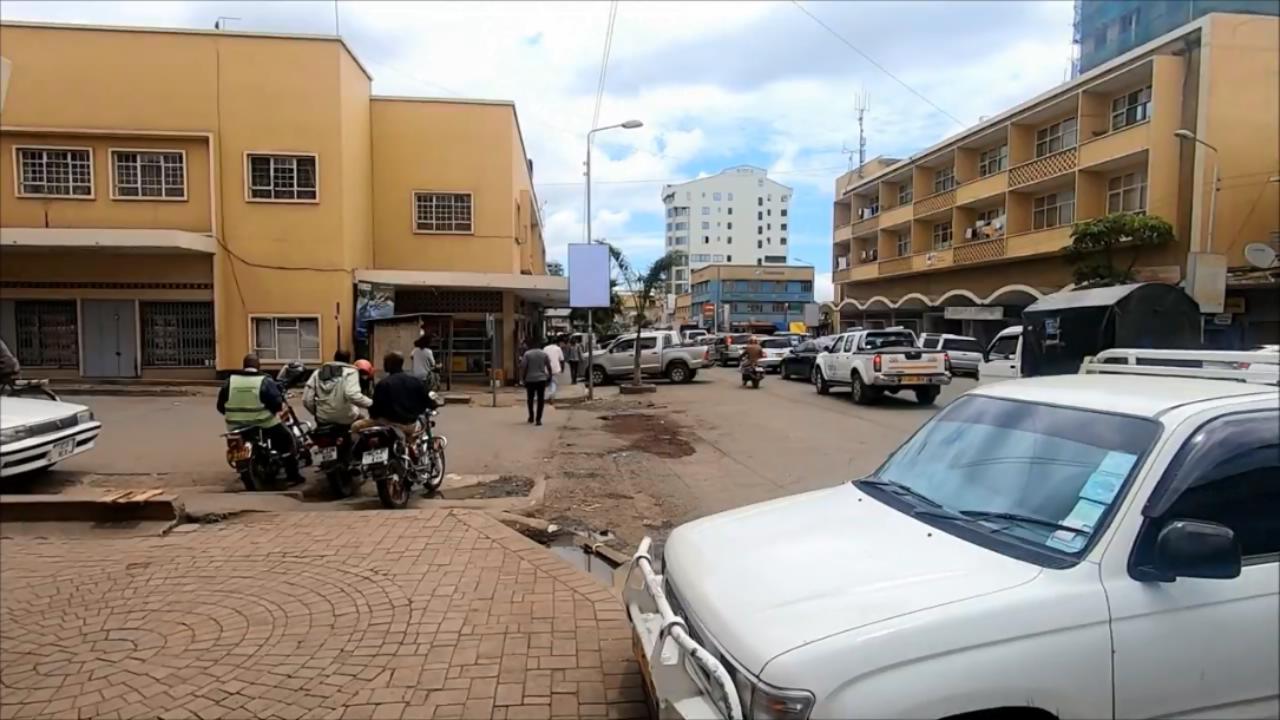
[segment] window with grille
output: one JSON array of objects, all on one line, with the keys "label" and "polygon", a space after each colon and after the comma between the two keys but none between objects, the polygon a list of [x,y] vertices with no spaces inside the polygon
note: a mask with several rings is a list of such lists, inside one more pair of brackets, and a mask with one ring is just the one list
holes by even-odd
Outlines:
[{"label": "window with grille", "polygon": [[896,251],[898,256],[905,256],[911,254],[911,238],[909,233],[901,232],[897,234],[896,245]]},{"label": "window with grille", "polygon": [[1115,131],[1146,120],[1150,117],[1151,87],[1147,86],[1113,99],[1111,107],[1111,130]]},{"label": "window with grille", "polygon": [[1033,198],[1033,229],[1038,230],[1072,223],[1074,218],[1074,191],[1064,191]]},{"label": "window with grille", "polygon": [[1147,200],[1147,177],[1145,171],[1141,171],[1112,177],[1108,180],[1107,203],[1107,213],[1141,213],[1145,211]]},{"label": "window with grille", "polygon": [[214,321],[213,304],[208,302],[140,302],[140,319],[143,337],[143,365],[147,367],[212,367],[215,359]]},{"label": "window with grille", "polygon": [[92,151],[88,148],[73,148],[51,147],[44,148],[18,147],[16,151],[20,168],[19,196],[41,196],[87,198],[93,198]]},{"label": "window with grille", "polygon": [[316,155],[286,155],[248,154],[249,174],[249,199],[269,201],[316,201],[318,197],[317,160]]},{"label": "window with grille", "polygon": [[932,233],[933,250],[943,250],[951,247],[953,236],[952,226],[951,222],[942,222],[933,224]]},{"label": "window with grille", "polygon": [[1007,169],[1008,149],[1007,144],[981,152],[979,159],[979,177],[985,177]]},{"label": "window with grille", "polygon": [[141,198],[186,199],[186,189],[185,154],[180,151],[153,151],[113,150],[113,196],[120,198]]},{"label": "window with grille", "polygon": [[[473,233],[472,197],[470,193],[414,192],[415,231],[422,233]],[[688,223],[676,223],[676,230],[687,229]]]},{"label": "window with grille", "polygon": [[898,190],[898,204],[901,205],[911,204],[913,201],[913,187],[910,180],[907,180],[900,184]]},{"label": "window with grille", "polygon": [[944,168],[938,170],[935,176],[933,187],[935,193],[943,192],[952,189],[955,184],[954,171],[952,167]]},{"label": "window with grille", "polygon": [[1071,117],[1037,130],[1035,152],[1037,158],[1077,146],[1077,118]]},{"label": "window with grille", "polygon": [[77,368],[79,363],[77,312],[76,301],[19,301],[14,302],[15,316],[15,354],[20,364],[29,367],[60,368]]},{"label": "window with grille", "polygon": [[253,327],[253,351],[264,361],[286,361],[298,360],[320,362],[320,322],[318,316],[306,316],[294,317],[278,316],[274,317],[250,316]]}]

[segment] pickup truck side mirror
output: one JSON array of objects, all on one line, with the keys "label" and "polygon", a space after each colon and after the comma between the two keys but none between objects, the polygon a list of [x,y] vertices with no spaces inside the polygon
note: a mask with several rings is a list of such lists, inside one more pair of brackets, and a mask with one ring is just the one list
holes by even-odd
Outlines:
[{"label": "pickup truck side mirror", "polygon": [[1170,581],[1178,577],[1220,579],[1231,579],[1239,576],[1241,571],[1242,554],[1239,542],[1230,528],[1214,522],[1183,519],[1170,520],[1159,532],[1156,541],[1153,574]]}]

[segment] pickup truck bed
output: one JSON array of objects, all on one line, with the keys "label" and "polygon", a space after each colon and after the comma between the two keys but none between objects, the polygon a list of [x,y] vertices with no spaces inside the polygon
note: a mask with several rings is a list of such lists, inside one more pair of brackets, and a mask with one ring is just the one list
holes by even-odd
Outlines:
[{"label": "pickup truck bed", "polygon": [[946,352],[917,348],[913,332],[900,330],[872,330],[852,332],[835,338],[830,351],[820,354],[817,360],[814,381],[819,393],[825,394],[831,386],[851,386],[851,400],[859,404],[875,403],[885,392],[896,394],[903,390],[912,390],[921,404],[933,404],[940,392],[940,387],[950,383],[951,376],[948,370]]}]

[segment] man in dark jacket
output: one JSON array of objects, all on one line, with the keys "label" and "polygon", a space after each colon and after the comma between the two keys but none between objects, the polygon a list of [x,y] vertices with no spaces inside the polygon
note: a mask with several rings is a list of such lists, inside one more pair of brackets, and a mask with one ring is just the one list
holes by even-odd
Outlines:
[{"label": "man in dark jacket", "polygon": [[404,372],[404,358],[400,353],[392,351],[384,357],[384,369],[387,375],[375,385],[369,419],[357,421],[352,427],[353,432],[375,425],[388,425],[396,427],[404,433],[411,448],[413,440],[421,429],[417,421],[433,404],[425,384],[413,375]]},{"label": "man in dark jacket", "polygon": [[288,481],[292,484],[301,483],[303,479],[299,471],[295,447],[291,431],[280,421],[279,414],[284,406],[284,395],[275,380],[261,372],[259,358],[252,352],[243,358],[243,369],[229,377],[227,382],[219,391],[216,406],[219,413],[224,415],[228,431],[254,427],[261,428],[274,450],[283,456],[283,463]]}]

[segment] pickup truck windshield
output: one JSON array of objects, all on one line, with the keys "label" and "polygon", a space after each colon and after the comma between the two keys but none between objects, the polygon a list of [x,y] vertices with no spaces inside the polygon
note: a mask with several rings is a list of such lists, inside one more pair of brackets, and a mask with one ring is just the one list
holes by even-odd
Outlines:
[{"label": "pickup truck windshield", "polygon": [[994,550],[1007,543],[1075,557],[1085,550],[1090,538],[1103,527],[1128,480],[1159,434],[1159,426],[1149,419],[970,395],[953,402],[895,452],[867,482],[907,501],[918,515],[944,520],[937,526],[944,530],[965,527],[988,533]]},{"label": "pickup truck windshield", "polygon": [[886,333],[867,334],[863,342],[863,349],[873,350],[888,347],[916,347],[916,339],[909,333],[886,332]]}]

